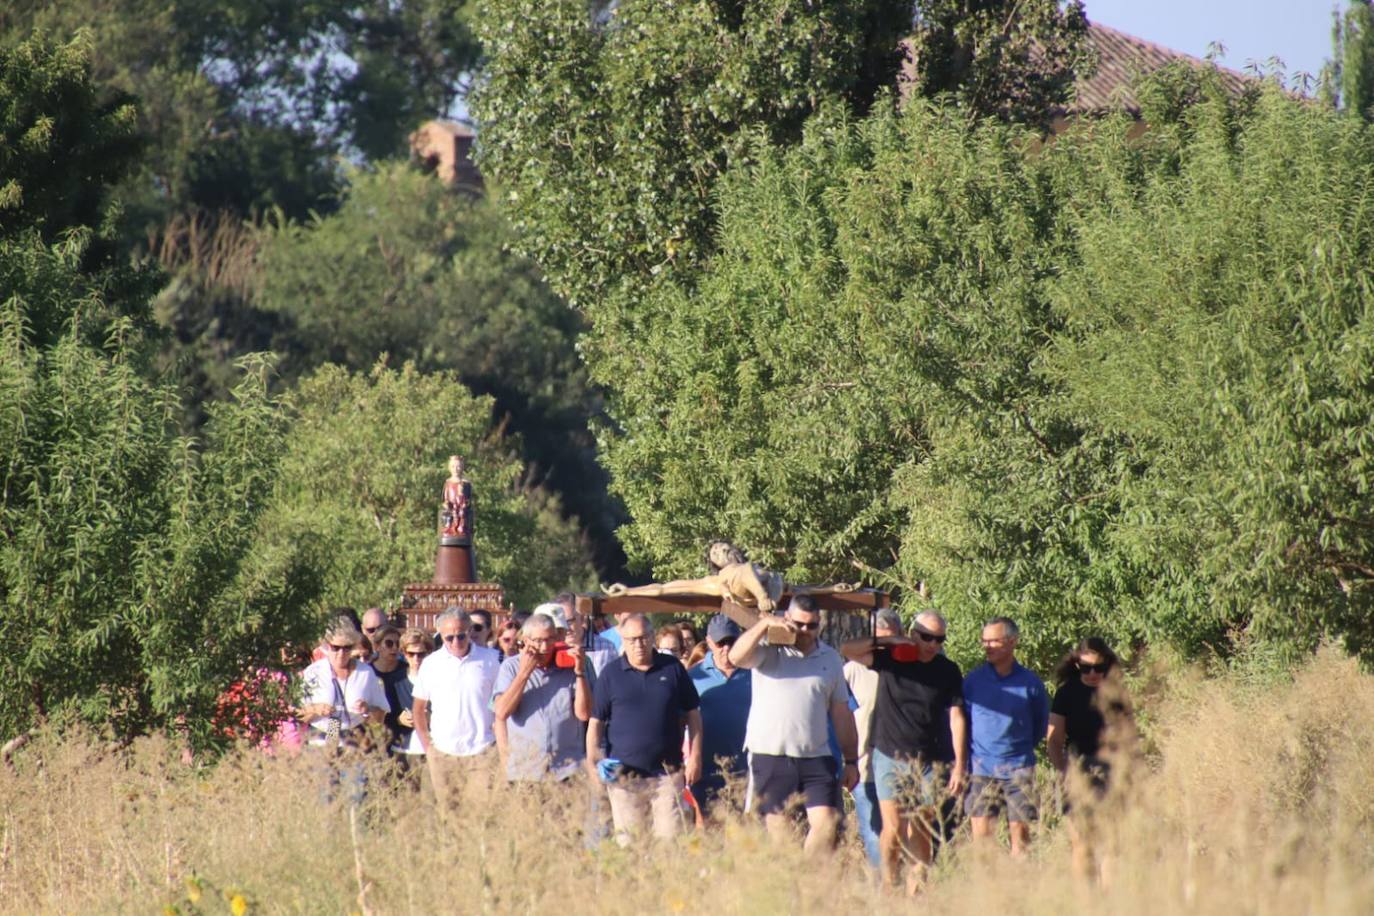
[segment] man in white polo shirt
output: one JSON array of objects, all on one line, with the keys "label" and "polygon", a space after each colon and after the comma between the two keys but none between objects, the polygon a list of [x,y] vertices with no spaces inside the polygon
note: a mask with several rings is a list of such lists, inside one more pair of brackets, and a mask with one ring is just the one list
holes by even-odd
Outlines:
[{"label": "man in white polo shirt", "polygon": [[456,808],[463,783],[486,778],[494,742],[491,700],[500,664],[499,651],[473,644],[469,634],[469,617],[462,609],[450,605],[435,622],[444,647],[425,658],[413,688],[413,715],[415,730],[423,747],[441,814]]}]

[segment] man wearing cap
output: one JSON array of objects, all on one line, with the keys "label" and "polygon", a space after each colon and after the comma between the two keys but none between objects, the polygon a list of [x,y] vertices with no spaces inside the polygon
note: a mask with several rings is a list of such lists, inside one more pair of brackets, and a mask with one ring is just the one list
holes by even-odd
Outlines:
[{"label": "man wearing cap", "polygon": [[583,724],[590,717],[591,697],[585,674],[586,659],[580,647],[572,646],[565,650],[574,666],[561,668],[557,663],[557,634],[554,622],[544,613],[534,613],[521,628],[523,647],[519,654],[503,661],[495,684],[494,721],[506,724],[506,745],[502,754],[508,780],[539,780],[549,776],[560,781],[576,773],[585,756]]},{"label": "man wearing cap", "polygon": [[490,704],[501,661],[497,650],[471,644],[468,614],[459,607],[449,606],[435,622],[444,646],[424,659],[413,687],[413,719],[428,765],[441,813],[446,816],[458,804],[458,796],[465,783],[480,782],[486,777],[487,758],[494,742]]},{"label": "man wearing cap", "polygon": [[[743,778],[747,775],[747,759],[744,748],[745,736],[752,696],[752,672],[737,667],[729,661],[729,650],[742,633],[738,625],[723,614],[716,614],[709,622],[706,636],[709,652],[689,673],[699,695],[703,732],[703,777],[689,787],[702,815],[708,815],[716,797],[724,787],[727,775]],[[723,766],[717,758],[726,758]]]}]

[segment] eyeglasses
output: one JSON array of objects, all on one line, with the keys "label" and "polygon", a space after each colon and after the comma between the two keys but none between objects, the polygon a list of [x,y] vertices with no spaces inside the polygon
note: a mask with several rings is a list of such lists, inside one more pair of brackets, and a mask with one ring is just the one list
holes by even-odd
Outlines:
[{"label": "eyeglasses", "polygon": [[418,658],[424,658],[430,653],[422,650],[416,651],[409,650],[404,653],[407,657]]},{"label": "eyeglasses", "polygon": [[1008,639],[1004,637],[1003,638],[987,639],[983,639],[981,642],[984,647],[992,647],[1004,644]]},{"label": "eyeglasses", "polygon": [[350,651],[355,647],[351,644],[341,645],[330,644],[326,644],[326,649],[330,651],[341,652]]},{"label": "eyeglasses", "polygon": [[470,625],[470,629],[474,632],[480,633],[485,631],[485,625],[480,623],[474,623]]},{"label": "eyeglasses", "polygon": [[443,635],[443,641],[447,643],[450,642],[462,642],[467,641],[469,637],[466,632],[461,632],[459,633]]},{"label": "eyeglasses", "polygon": [[819,621],[807,623],[803,623],[792,620],[791,622],[799,631],[818,631],[821,625]]},{"label": "eyeglasses", "polygon": [[1081,674],[1085,674],[1096,673],[1106,675],[1110,670],[1112,664],[1105,662],[1094,664],[1086,664],[1082,662],[1078,662],[1077,667]]},{"label": "eyeglasses", "polygon": [[391,639],[387,639],[382,641],[381,645],[388,648],[398,648],[399,644],[398,640]]},{"label": "eyeglasses", "polygon": [[735,638],[726,638],[726,639],[717,641],[716,645],[718,648],[727,650],[735,644]]},{"label": "eyeglasses", "polygon": [[926,642],[931,642],[941,644],[945,643],[947,636],[944,634],[935,634],[919,629],[915,629],[914,632],[917,637]]}]

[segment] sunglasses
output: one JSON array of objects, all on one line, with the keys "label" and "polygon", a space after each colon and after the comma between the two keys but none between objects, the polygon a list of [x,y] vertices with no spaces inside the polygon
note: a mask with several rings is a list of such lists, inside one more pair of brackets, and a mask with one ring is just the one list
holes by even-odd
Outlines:
[{"label": "sunglasses", "polygon": [[399,641],[392,639],[388,639],[382,641],[381,645],[388,648],[397,648],[399,645]]},{"label": "sunglasses", "polygon": [[407,657],[418,658],[424,658],[430,653],[422,650],[416,651],[409,650],[404,653]]},{"label": "sunglasses", "polygon": [[947,637],[945,634],[936,635],[919,629],[913,630],[917,637],[926,642],[945,644]]},{"label": "sunglasses", "polygon": [[351,644],[341,645],[327,644],[326,645],[327,650],[339,652],[350,651],[355,647]]},{"label": "sunglasses", "polygon": [[380,629],[380,626],[376,626],[372,627],[364,627],[363,630],[364,634],[369,636],[376,632]]},{"label": "sunglasses", "polygon": [[723,640],[717,641],[716,646],[722,649],[728,649],[734,645],[736,641],[735,638],[727,638]]},{"label": "sunglasses", "polygon": [[802,623],[795,621],[791,621],[794,627],[800,631],[818,631],[821,625],[820,622]]},{"label": "sunglasses", "polygon": [[484,632],[485,628],[485,625],[480,623],[475,623],[470,625],[470,629],[474,632]]},{"label": "sunglasses", "polygon": [[1111,667],[1110,663],[1086,664],[1078,661],[1077,667],[1081,674],[1097,673],[1105,675],[1109,672]]},{"label": "sunglasses", "polygon": [[445,635],[442,637],[444,642],[465,642],[469,637],[465,631],[461,633],[451,634]]}]

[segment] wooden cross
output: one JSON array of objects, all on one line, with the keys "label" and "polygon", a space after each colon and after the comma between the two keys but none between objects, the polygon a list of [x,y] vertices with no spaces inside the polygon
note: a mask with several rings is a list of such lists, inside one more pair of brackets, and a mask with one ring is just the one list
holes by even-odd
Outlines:
[{"label": "wooden cross", "polygon": [[[700,594],[696,595],[634,596],[579,595],[576,599],[576,610],[588,621],[595,613],[614,614],[632,612],[650,614],[658,613],[677,615],[711,615],[723,613],[743,629],[753,626],[760,619],[757,610],[745,607],[727,598]],[[829,586],[791,588],[782,594],[777,607],[786,608],[793,594],[807,594],[815,600],[819,611],[863,617],[868,633],[873,630],[873,619],[879,609],[890,606],[890,595],[884,591],[868,588],[839,590]]]}]

